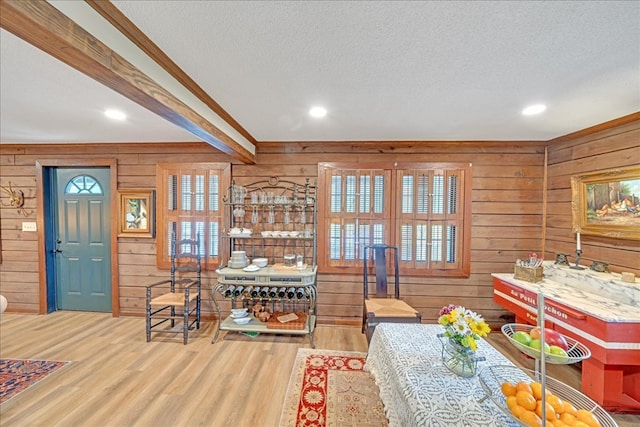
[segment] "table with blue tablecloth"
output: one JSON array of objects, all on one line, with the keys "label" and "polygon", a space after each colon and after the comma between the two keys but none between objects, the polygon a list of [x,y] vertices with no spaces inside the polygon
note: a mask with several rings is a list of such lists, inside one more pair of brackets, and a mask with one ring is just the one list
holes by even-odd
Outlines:
[{"label": "table with blue tablecloth", "polygon": [[[515,421],[503,413],[490,398],[478,403],[486,395],[478,379],[478,375],[468,378],[458,376],[446,368],[442,361],[442,344],[437,334],[445,332],[440,325],[382,323],[377,326],[371,340],[365,368],[373,375],[380,390],[380,394],[391,427],[447,426],[491,427],[502,426],[516,426]],[[509,360],[485,341],[481,339],[478,343],[477,356],[486,358],[478,363],[478,371],[488,365],[514,365]]]}]

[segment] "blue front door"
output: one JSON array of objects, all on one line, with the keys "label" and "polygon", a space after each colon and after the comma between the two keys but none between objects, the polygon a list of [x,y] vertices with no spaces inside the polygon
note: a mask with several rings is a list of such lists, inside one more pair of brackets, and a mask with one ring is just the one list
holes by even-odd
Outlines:
[{"label": "blue front door", "polygon": [[55,172],[56,204],[56,246],[55,250],[56,304],[58,310],[74,310],[111,312],[112,308],[111,300],[110,217],[110,168],[57,168]]}]

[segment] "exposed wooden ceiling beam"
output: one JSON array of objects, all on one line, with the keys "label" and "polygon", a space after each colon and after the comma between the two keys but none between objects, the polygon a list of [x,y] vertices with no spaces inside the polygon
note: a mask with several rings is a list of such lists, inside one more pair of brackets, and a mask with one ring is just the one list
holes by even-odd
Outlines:
[{"label": "exposed wooden ceiling beam", "polygon": [[118,9],[111,1],[97,0],[85,0],[85,2],[95,10],[158,64],[213,111],[242,135],[250,142],[255,145],[257,140],[245,129],[222,107],[187,74],[163,51],[145,34]]},{"label": "exposed wooden ceiling beam", "polygon": [[94,37],[73,21],[45,1],[11,1],[1,0],[0,5],[0,27],[6,30],[65,63],[189,132],[219,150],[244,163],[255,164],[255,155],[249,151],[153,80],[99,40]]}]

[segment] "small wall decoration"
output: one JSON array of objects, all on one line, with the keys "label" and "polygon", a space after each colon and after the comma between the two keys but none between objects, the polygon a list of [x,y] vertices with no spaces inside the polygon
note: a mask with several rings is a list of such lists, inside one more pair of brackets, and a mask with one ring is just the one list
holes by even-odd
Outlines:
[{"label": "small wall decoration", "polygon": [[572,177],[572,209],[573,231],[587,235],[592,235],[634,240],[640,240],[640,167],[613,169]]},{"label": "small wall decoration", "polygon": [[154,237],[155,231],[155,218],[154,214],[155,206],[155,190],[119,190],[120,200],[119,237]]},{"label": "small wall decoration", "polygon": [[16,208],[18,212],[25,217],[29,216],[31,212],[28,212],[24,207],[25,202],[25,198],[24,194],[22,190],[13,189],[10,180],[8,183],[8,187],[4,187],[0,186],[0,189],[7,195],[9,199],[9,203],[7,204],[0,200],[0,204],[3,206],[8,206]]}]

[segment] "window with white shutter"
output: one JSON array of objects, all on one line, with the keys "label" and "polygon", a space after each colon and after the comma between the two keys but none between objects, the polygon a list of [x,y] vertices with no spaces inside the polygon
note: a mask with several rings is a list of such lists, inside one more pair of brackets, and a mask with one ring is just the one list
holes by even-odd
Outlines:
[{"label": "window with white shutter", "polygon": [[471,165],[442,163],[376,164],[372,168],[362,164],[340,163],[321,163],[319,167],[319,198],[325,203],[320,205],[318,234],[319,266],[330,271],[342,271],[357,272],[362,268],[364,247],[376,243],[383,243],[399,247],[402,274],[457,276],[468,276],[470,263]]},{"label": "window with white shutter", "polygon": [[203,257],[203,268],[210,270],[216,268],[220,262],[220,251],[221,245],[220,234],[224,221],[224,212],[221,200],[223,189],[228,188],[230,181],[230,165],[226,163],[168,163],[157,165],[157,189],[158,193],[157,208],[157,264],[159,268],[170,268],[171,244],[175,234],[176,240],[200,237]]}]

